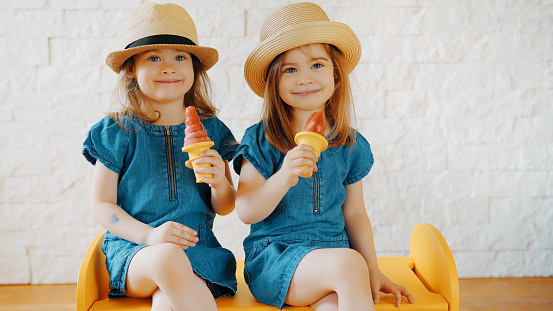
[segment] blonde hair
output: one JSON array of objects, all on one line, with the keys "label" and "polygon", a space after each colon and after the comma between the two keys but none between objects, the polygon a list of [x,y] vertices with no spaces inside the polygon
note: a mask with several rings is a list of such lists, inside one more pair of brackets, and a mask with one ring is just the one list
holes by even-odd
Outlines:
[{"label": "blonde hair", "polygon": [[[285,153],[290,150],[295,146],[294,139],[295,133],[294,122],[294,116],[292,112],[292,108],[281,99],[279,92],[279,83],[282,73],[282,60],[284,53],[276,56],[269,66],[266,75],[267,80],[263,105],[263,120],[265,124],[265,135],[269,143],[281,151]],[[332,45],[328,44],[322,44],[323,48],[332,61],[334,72],[334,81],[335,85],[333,95],[326,101],[324,110],[325,116],[333,128],[329,141],[329,147],[335,147],[345,145],[351,146],[355,140],[354,133],[350,125],[350,115],[353,107],[351,97],[352,99],[349,77],[345,70],[343,56],[339,49]]]},{"label": "blonde hair", "polygon": [[[127,77],[127,73],[131,71],[135,62],[134,56],[126,60],[121,67],[117,86],[114,92],[112,102],[120,106],[120,110],[107,113],[106,115],[118,122],[127,116],[135,116],[147,123],[152,123],[159,119],[161,113],[153,108],[148,99],[140,89],[136,80]],[[197,109],[199,117],[203,119],[214,117],[217,111],[211,101],[211,82],[203,65],[195,55],[191,54],[192,58],[194,74],[194,81],[190,89],[185,95],[182,107],[193,106]]]}]

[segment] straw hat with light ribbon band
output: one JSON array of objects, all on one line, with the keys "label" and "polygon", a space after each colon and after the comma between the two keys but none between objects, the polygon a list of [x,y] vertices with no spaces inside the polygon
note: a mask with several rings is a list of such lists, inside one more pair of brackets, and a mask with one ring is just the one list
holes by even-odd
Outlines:
[{"label": "straw hat with light ribbon band", "polygon": [[359,61],[361,54],[361,45],[358,38],[350,27],[343,23],[330,21],[325,12],[316,4],[308,2],[286,5],[274,11],[264,20],[260,35],[260,43],[247,58],[244,68],[245,79],[252,90],[260,97],[264,96],[266,84],[266,72],[271,62],[280,54],[291,49],[304,45],[318,43],[332,44],[340,50],[344,56],[346,73],[351,73]]},{"label": "straw hat with light ribbon band", "polygon": [[166,4],[147,3],[138,7],[132,11],[127,21],[124,34],[124,41],[126,46],[124,50],[116,51],[109,54],[106,59],[106,64],[114,71],[119,73],[122,65],[127,59],[137,54],[147,50],[167,48],[185,51],[195,55],[205,67],[206,70],[212,67],[218,60],[218,53],[216,49],[208,47],[199,46],[196,28],[193,20],[185,9],[175,4],[170,3]]}]

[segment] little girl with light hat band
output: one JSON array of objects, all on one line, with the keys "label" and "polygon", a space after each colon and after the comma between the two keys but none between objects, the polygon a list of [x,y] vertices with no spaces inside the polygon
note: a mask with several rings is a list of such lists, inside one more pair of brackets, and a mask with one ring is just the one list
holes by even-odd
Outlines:
[{"label": "little girl with light hat band", "polygon": [[[103,251],[106,256],[106,266],[110,276],[110,299],[125,296],[140,298],[152,297],[152,310],[218,310],[214,298],[235,295],[237,288],[235,276],[236,262],[232,253],[220,245],[212,230],[215,214],[226,215],[234,210],[235,192],[227,162],[232,159],[237,144],[229,128],[214,115],[216,111],[209,98],[209,80],[206,73],[218,60],[218,50],[200,45],[193,20],[185,9],[175,4],[146,3],[136,8],[129,16],[124,33],[125,48],[109,54],[106,60],[107,65],[119,75],[119,86],[122,109],[109,114],[90,129],[83,146],[83,153],[86,159],[95,166],[92,182],[91,199],[91,210],[96,221],[109,231],[104,236]],[[185,136],[186,107],[194,106],[208,135],[215,145],[202,153],[196,164],[210,164],[210,167],[195,169],[198,174],[212,174],[212,178],[205,177],[198,185],[187,154],[181,151]]]},{"label": "little girl with light hat band", "polygon": [[[233,162],[235,171],[240,175],[236,203],[237,214],[244,223],[251,224],[249,236],[244,240],[245,258],[244,276],[254,297],[262,302],[278,307],[310,305],[315,310],[365,311],[375,309],[373,303],[379,302],[379,291],[395,294],[398,307],[403,294],[411,304],[415,300],[405,288],[390,281],[379,269],[370,221],[365,209],[362,180],[369,172],[374,162],[369,143],[361,134],[350,126],[351,94],[348,76],[356,66],[361,56],[361,43],[350,27],[342,23],[330,21],[324,11],[313,3],[306,2],[287,5],[272,12],[265,20],[261,29],[260,43],[251,53],[245,63],[244,72],[247,83],[256,94],[264,98],[262,120],[246,130]],[[312,147],[302,144],[295,146],[294,138],[310,115],[318,111],[324,111],[326,127],[324,135],[328,141],[329,147],[317,157]],[[310,178],[298,178],[312,172]]]}]

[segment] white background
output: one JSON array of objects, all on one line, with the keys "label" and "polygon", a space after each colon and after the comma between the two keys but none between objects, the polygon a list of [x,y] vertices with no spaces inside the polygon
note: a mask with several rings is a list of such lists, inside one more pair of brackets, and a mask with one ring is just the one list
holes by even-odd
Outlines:
[{"label": "white background", "polygon": [[[453,252],[460,277],[552,276],[553,268],[553,1],[528,1],[335,0],[317,1],[333,20],[348,23],[358,35],[364,48],[361,61],[353,74],[357,127],[372,145],[376,161],[371,173],[363,180],[366,207],[374,228],[376,248],[380,256],[408,255],[410,231],[416,223],[432,223],[443,233]],[[88,129],[108,111],[116,76],[104,63],[107,53],[121,48],[124,23],[131,10],[144,1],[72,0],[0,0],[0,256],[0,284],[21,283],[76,283],[81,260],[92,237],[101,229],[90,216],[88,201],[92,167],[80,153]],[[292,1],[216,0],[174,1],[187,9],[196,22],[200,44],[218,48],[221,60],[209,73],[215,85],[214,95],[221,117],[240,141],[246,127],[259,120],[261,100],[252,93],[243,79],[243,63],[258,41],[261,22],[270,11]],[[234,214],[216,218],[215,231],[222,244],[243,259],[242,241],[249,231]]]}]

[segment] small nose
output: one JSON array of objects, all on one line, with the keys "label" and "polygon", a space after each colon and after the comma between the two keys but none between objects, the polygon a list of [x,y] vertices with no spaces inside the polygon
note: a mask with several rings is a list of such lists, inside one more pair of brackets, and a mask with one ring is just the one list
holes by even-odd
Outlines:
[{"label": "small nose", "polygon": [[312,83],[313,80],[309,71],[300,72],[300,73],[298,77],[298,82],[297,80],[298,85],[303,85]]},{"label": "small nose", "polygon": [[171,74],[176,72],[176,70],[174,66],[172,64],[168,63],[164,63],[164,67],[163,65],[161,72],[165,74]]}]

